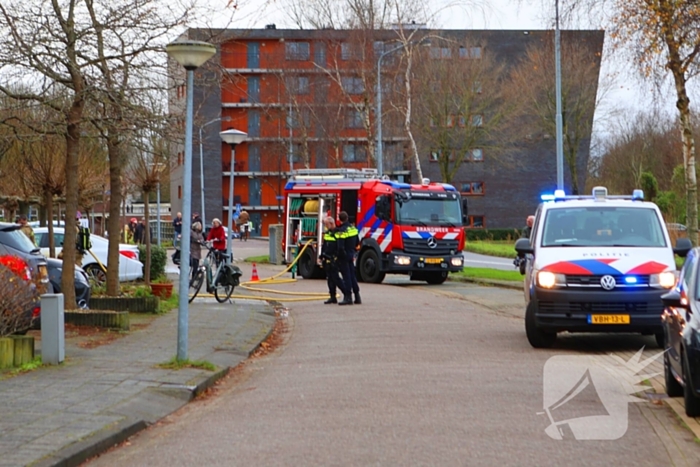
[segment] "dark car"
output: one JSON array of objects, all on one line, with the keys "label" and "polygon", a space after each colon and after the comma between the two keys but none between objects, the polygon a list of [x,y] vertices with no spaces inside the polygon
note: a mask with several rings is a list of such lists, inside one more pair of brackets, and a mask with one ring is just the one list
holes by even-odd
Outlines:
[{"label": "dark car", "polygon": [[665,335],[664,370],[666,390],[667,394],[672,397],[684,397],[686,414],[691,417],[700,416],[700,281],[698,270],[700,263],[700,248],[694,248],[687,256],[675,288],[661,297],[665,307],[662,316],[662,323]]},{"label": "dark car", "polygon": [[[87,273],[80,266],[75,266],[75,277],[74,277],[76,301],[79,308],[88,308],[91,294],[91,289]],[[53,288],[54,293],[61,293],[61,279],[63,262],[64,261],[52,258],[47,258],[47,263],[50,282]]]},{"label": "dark car", "polygon": [[6,223],[0,222],[0,255],[10,255],[20,257],[26,262],[30,269],[33,278],[42,284],[49,285],[49,279],[46,258],[41,254],[40,250],[20,229],[19,224]]}]

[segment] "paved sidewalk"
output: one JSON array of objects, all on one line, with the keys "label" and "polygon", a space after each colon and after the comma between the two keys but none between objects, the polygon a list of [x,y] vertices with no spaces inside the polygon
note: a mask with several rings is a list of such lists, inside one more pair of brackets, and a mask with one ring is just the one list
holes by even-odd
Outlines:
[{"label": "paved sidewalk", "polygon": [[220,368],[215,372],[198,369],[168,370],[157,368],[157,364],[167,362],[177,354],[177,309],[156,318],[147,328],[135,331],[109,344],[91,349],[84,349],[66,344],[66,362],[56,367],[47,367],[0,381],[0,466],[71,466],[99,453],[180,408],[226,373],[227,369],[246,359],[270,333],[275,322],[274,309],[264,302],[249,300],[236,300],[232,303],[220,304],[213,299],[197,299],[189,306],[189,327],[188,356],[190,360],[206,360]]}]

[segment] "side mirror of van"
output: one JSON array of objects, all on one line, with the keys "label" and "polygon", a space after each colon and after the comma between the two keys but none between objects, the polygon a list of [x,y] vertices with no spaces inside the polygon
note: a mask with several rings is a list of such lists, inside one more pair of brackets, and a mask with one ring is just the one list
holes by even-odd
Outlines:
[{"label": "side mirror of van", "polygon": [[521,238],[516,241],[515,245],[515,249],[519,256],[523,256],[527,254],[533,254],[534,250],[531,244],[529,239],[525,238]]},{"label": "side mirror of van", "polygon": [[681,298],[681,294],[676,290],[673,290],[661,296],[662,301],[665,307],[684,308],[687,306],[687,302],[684,304]]},{"label": "side mirror of van", "polygon": [[692,248],[692,244],[689,238],[677,238],[676,245],[673,249],[673,253],[681,257],[686,257]]}]

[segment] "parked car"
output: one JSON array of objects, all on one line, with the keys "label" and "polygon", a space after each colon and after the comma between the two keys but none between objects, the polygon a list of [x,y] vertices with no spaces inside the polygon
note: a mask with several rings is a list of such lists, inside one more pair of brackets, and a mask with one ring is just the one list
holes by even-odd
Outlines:
[{"label": "parked car", "polygon": [[[106,267],[108,267],[108,240],[95,234],[91,234],[90,239],[92,246],[91,250],[92,254],[88,252],[83,256],[82,267],[89,276],[95,278],[96,281],[101,283],[106,280],[106,275],[98,263],[95,257]],[[143,264],[138,260],[139,254],[137,245],[119,244],[120,259],[119,264],[119,281],[130,281],[138,279],[143,276]],[[41,249],[41,253],[48,258],[49,254],[49,248],[48,227],[37,227],[34,231],[37,243]],[[64,239],[64,227],[54,227],[54,243],[57,254],[61,251]]]},{"label": "parked car", "polygon": [[29,266],[33,278],[42,284],[48,285],[49,279],[46,258],[42,255],[40,251],[20,229],[20,225],[12,223],[8,223],[0,222],[0,255],[10,255],[22,258]]},{"label": "parked car", "polygon": [[685,410],[687,415],[691,417],[700,416],[700,301],[700,275],[697,270],[700,263],[700,248],[695,247],[688,255],[681,271],[674,289],[661,297],[665,307],[662,318],[665,337],[664,368],[666,391],[669,396],[674,397],[684,396],[685,402]]},{"label": "parked car", "polygon": [[[76,266],[74,279],[75,287],[76,303],[79,308],[88,308],[91,294],[91,289],[89,279],[87,273],[81,268]],[[64,261],[52,258],[47,258],[47,262],[49,278],[54,293],[61,293],[61,279],[63,262]]]}]

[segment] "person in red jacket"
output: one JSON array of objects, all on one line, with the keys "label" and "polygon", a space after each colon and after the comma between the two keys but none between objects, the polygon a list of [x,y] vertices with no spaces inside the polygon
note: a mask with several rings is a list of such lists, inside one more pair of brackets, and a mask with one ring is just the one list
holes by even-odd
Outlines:
[{"label": "person in red jacket", "polygon": [[221,222],[218,218],[214,218],[212,222],[212,227],[209,232],[207,236],[207,241],[211,241],[213,248],[217,250],[221,253],[220,258],[225,257],[226,247],[226,234]]}]

